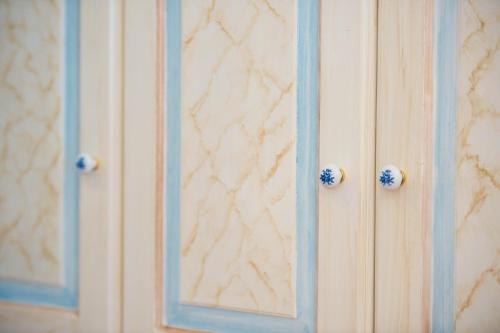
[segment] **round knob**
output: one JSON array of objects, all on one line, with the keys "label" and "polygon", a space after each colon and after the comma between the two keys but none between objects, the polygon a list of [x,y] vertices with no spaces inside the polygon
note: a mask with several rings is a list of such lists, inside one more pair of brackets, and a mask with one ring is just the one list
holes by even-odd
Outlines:
[{"label": "round knob", "polygon": [[394,190],[399,188],[403,184],[405,180],[405,176],[404,172],[397,167],[393,165],[385,165],[380,171],[378,180],[382,188],[389,190]]},{"label": "round knob", "polygon": [[77,158],[75,164],[76,168],[82,173],[90,173],[97,169],[99,164],[97,159],[96,159],[89,155],[84,153],[81,153]]},{"label": "round knob", "polygon": [[329,164],[322,168],[319,178],[323,186],[329,188],[338,186],[344,179],[345,178],[343,170],[336,165],[334,164]]}]

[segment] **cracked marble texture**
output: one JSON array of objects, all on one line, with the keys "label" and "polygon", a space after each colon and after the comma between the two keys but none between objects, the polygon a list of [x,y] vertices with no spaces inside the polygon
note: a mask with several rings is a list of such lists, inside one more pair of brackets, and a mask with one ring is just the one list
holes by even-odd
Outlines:
[{"label": "cracked marble texture", "polygon": [[59,1],[35,0],[0,0],[0,278],[33,281],[55,284],[60,282],[61,271],[59,214],[60,208],[61,170],[60,93],[60,57],[61,45],[60,22],[61,10]]},{"label": "cracked marble texture", "polygon": [[182,0],[181,167],[181,284],[180,296],[182,302],[288,316],[295,316],[295,165],[296,156],[295,55],[296,45],[295,2],[287,0]]},{"label": "cracked marble texture", "polygon": [[461,0],[460,6],[459,29],[460,27],[458,81],[459,111],[457,121],[458,131],[457,144],[456,214],[455,293],[455,326],[457,332],[498,332],[500,325],[500,138],[500,2],[496,0]]}]

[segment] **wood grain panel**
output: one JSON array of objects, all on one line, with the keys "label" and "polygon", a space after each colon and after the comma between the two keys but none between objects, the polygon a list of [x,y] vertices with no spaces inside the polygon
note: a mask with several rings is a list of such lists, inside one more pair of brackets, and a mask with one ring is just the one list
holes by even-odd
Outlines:
[{"label": "wood grain panel", "polygon": [[425,332],[429,330],[430,228],[430,208],[432,168],[432,85],[433,1],[394,1],[380,0],[378,10],[378,58],[377,81],[377,125],[376,164],[378,169],[387,164],[393,164],[401,168],[408,175],[405,184],[397,191],[386,191],[377,186],[376,194],[375,273],[375,330],[381,332]]},{"label": "wood grain panel", "polygon": [[373,312],[374,206],[375,120],[376,30],[376,1],[371,0],[349,1],[322,1],[321,19],[320,119],[320,166],[335,162],[346,172],[346,179],[339,187],[332,189],[319,188],[319,215],[318,332],[368,332],[373,330]]}]

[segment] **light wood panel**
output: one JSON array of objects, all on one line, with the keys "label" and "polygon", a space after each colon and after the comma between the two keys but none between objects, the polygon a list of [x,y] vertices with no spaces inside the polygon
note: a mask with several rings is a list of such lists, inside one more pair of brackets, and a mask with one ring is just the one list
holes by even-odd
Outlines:
[{"label": "light wood panel", "polygon": [[122,93],[121,68],[122,64],[121,39],[122,22],[120,2],[111,0],[106,2],[95,0],[81,3],[81,146],[81,150],[100,158],[100,168],[91,175],[81,177],[81,194],[80,227],[82,234],[80,241],[80,304],[79,308],[80,328],[81,332],[95,332],[99,331],[120,332],[121,314],[121,201],[120,182],[122,165],[121,156],[121,107]]},{"label": "light wood panel", "polygon": [[323,0],[321,4],[321,57],[320,80],[320,140],[319,167],[331,163],[337,163],[346,172],[346,180],[336,189],[319,188],[319,200],[318,332],[369,332],[373,330],[373,315],[374,203],[375,127],[376,23],[377,8],[375,0],[343,1]]},{"label": "light wood panel", "polygon": [[124,138],[124,269],[124,287],[123,332],[153,332],[156,326],[155,287],[155,213],[156,145],[156,123],[162,123],[161,119],[156,119],[156,80],[157,58],[155,54],[157,42],[157,15],[162,15],[161,9],[156,6],[164,1],[151,1],[124,0],[125,27],[124,32],[124,51],[126,55],[124,63],[125,84],[124,89],[124,130],[126,134]]},{"label": "light wood panel", "polygon": [[164,92],[163,71],[157,70],[163,67],[164,50],[163,45],[164,19],[165,9],[163,0],[140,1],[136,0],[124,0],[124,52],[125,56],[123,71],[125,79],[123,104],[124,114],[123,124],[124,130],[123,162],[124,166],[123,175],[123,221],[124,225],[123,236],[124,241],[123,254],[123,332],[143,332],[195,333],[195,331],[172,328],[161,326],[161,270],[163,263],[158,261],[162,249],[156,245],[161,243],[161,232],[156,223],[161,221],[156,214],[162,214],[162,210],[156,208],[163,203],[157,201],[157,191],[163,191],[162,170],[156,167],[163,164],[157,158],[163,158],[163,134],[163,114],[162,110]]},{"label": "light wood panel", "polygon": [[119,332],[121,319],[121,221],[120,217],[121,205],[121,192],[117,192],[121,176],[121,112],[122,86],[120,69],[122,61],[121,42],[121,31],[122,27],[120,2],[111,0],[106,2],[97,0],[81,2],[81,66],[81,98],[81,151],[94,155],[100,160],[100,167],[94,174],[81,176],[80,241],[80,275],[79,330],[83,332],[102,331]]},{"label": "light wood panel", "polygon": [[432,164],[432,87],[433,0],[413,1],[409,0],[397,1],[380,0],[378,6],[378,59],[377,82],[377,121],[376,160],[377,170],[386,164],[394,164],[404,170],[407,176],[405,184],[398,191],[386,191],[377,186],[376,194],[375,273],[375,332],[425,332],[429,330],[430,229]]},{"label": "light wood panel", "polygon": [[0,304],[0,328],[2,332],[14,333],[37,332],[50,332],[57,333],[78,332],[78,318],[75,312],[57,310],[31,306],[17,305],[6,303]]}]

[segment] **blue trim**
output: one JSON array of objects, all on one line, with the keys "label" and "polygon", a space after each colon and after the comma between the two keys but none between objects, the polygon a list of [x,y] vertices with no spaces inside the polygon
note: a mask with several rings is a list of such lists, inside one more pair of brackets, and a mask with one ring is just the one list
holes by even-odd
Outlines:
[{"label": "blue trim", "polygon": [[163,322],[177,327],[222,332],[314,332],[316,325],[316,271],[317,255],[316,251],[317,191],[316,173],[317,167],[318,51],[319,40],[318,21],[318,1],[299,0],[297,8],[297,172],[296,180],[297,190],[297,298],[297,319],[191,305],[181,304],[179,300],[180,278],[180,231],[179,208],[180,178],[180,116],[181,108],[180,79],[181,57],[181,11],[180,0],[166,0],[166,90],[166,130],[167,134],[165,200],[164,250],[166,261],[164,268],[164,315]]},{"label": "blue trim", "polygon": [[179,279],[180,269],[180,219],[179,215],[180,171],[180,123],[181,101],[180,87],[181,51],[181,11],[180,0],[167,0],[166,13],[166,33],[167,43],[166,61],[167,81],[165,95],[166,95],[167,131],[167,163],[165,192],[165,216],[164,237],[165,241],[164,250],[166,261],[164,268],[164,292],[165,322],[169,321],[175,317],[175,310],[179,302],[179,295],[180,283]]},{"label": "blue trim", "polygon": [[431,312],[432,332],[439,333],[453,332],[454,328],[454,236],[455,232],[454,219],[454,191],[456,136],[456,119],[457,99],[456,92],[457,42],[457,21],[458,17],[457,0],[437,0],[435,5],[434,68],[434,102],[435,108],[434,117],[433,184],[432,259],[432,301]]},{"label": "blue trim", "polygon": [[74,167],[74,160],[79,150],[79,0],[66,0],[64,4],[62,31],[64,47],[63,54],[63,94],[64,98],[63,121],[63,148],[64,154],[63,167],[64,177],[62,200],[63,211],[61,225],[63,241],[63,286],[7,280],[0,280],[0,299],[8,301],[73,309],[77,308],[78,288],[78,231],[79,199],[79,176]]},{"label": "blue trim", "polygon": [[318,84],[319,60],[318,56],[319,44],[319,14],[318,1],[299,0],[297,8],[297,158],[296,181],[297,199],[296,197],[297,221],[297,319],[306,325],[307,329],[305,332],[316,332],[316,325],[317,237],[317,183],[316,178],[317,174],[318,98]]}]

